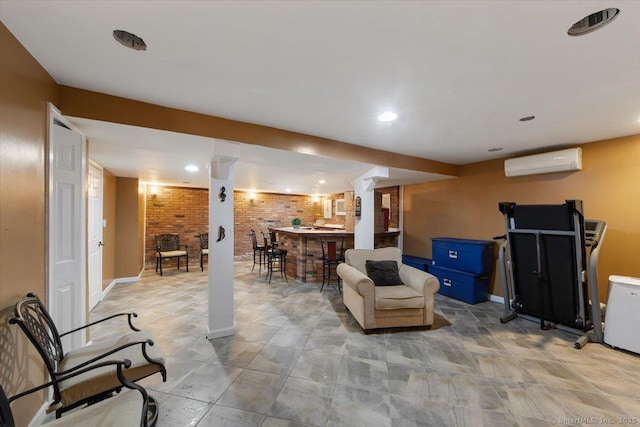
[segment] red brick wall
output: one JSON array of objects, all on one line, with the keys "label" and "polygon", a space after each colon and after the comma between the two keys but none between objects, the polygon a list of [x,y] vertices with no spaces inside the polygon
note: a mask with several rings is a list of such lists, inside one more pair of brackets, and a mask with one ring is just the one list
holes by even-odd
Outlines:
[{"label": "red brick wall", "polygon": [[[188,244],[190,264],[199,265],[199,240],[196,235],[208,231],[208,189],[201,189],[174,187],[159,187],[157,196],[147,194],[146,236],[145,240],[146,268],[155,268],[155,235],[166,233],[179,233],[181,245]],[[313,197],[281,194],[256,193],[254,201],[249,200],[249,193],[235,191],[234,196],[235,200],[234,209],[235,257],[239,260],[252,258],[253,251],[249,234],[251,228],[255,229],[260,239],[262,231],[267,231],[269,227],[278,227],[291,226],[291,219],[298,217],[302,219],[303,225],[309,225],[322,216],[322,204],[321,200],[314,204]],[[163,265],[171,268],[175,267],[176,259],[164,261]]]},{"label": "red brick wall", "polygon": [[[167,233],[179,233],[181,246],[187,244],[190,264],[199,264],[200,245],[198,235],[208,231],[208,189],[201,189],[177,187],[159,187],[157,197],[147,192],[146,199],[146,213],[145,262],[147,269],[155,268],[155,235]],[[164,261],[163,265],[173,269],[176,263],[176,259],[169,259]],[[180,262],[182,269],[184,259]]]},{"label": "red brick wall", "polygon": [[322,219],[322,198],[317,203],[312,196],[265,193],[255,193],[255,200],[249,200],[249,193],[236,191],[234,195],[235,199],[234,207],[235,229],[235,256],[237,260],[252,258],[253,253],[252,244],[249,234],[252,228],[256,231],[257,237],[261,239],[261,231],[267,232],[269,227],[290,227],[292,218],[299,217],[302,221],[302,225],[311,225],[318,219]]},{"label": "red brick wall", "polygon": [[382,188],[376,189],[376,193],[377,192],[384,194],[390,193],[391,204],[390,211],[391,216],[389,224],[389,228],[399,228],[399,215],[400,209],[399,202],[400,204],[399,191],[400,186],[394,186],[392,187]]},{"label": "red brick wall", "polygon": [[[181,245],[188,244],[190,265],[199,265],[199,243],[198,234],[206,232],[208,228],[208,189],[202,189],[175,187],[159,187],[157,196],[146,194],[146,222],[145,253],[146,268],[155,269],[155,235],[166,233],[179,233]],[[269,227],[284,227],[291,226],[291,218],[300,217],[303,225],[311,225],[318,219],[323,219],[323,197],[316,203],[313,197],[287,194],[255,193],[255,200],[250,200],[249,193],[237,191],[234,194],[234,255],[236,260],[246,260],[251,258],[253,253],[251,241],[249,235],[251,228],[255,229],[260,240],[262,231],[267,231]],[[398,227],[399,201],[399,186],[375,190],[391,194],[391,218],[390,227]],[[344,216],[335,216],[331,219],[324,219],[328,223],[344,223]],[[176,259],[164,260],[164,266],[175,268]],[[343,194],[326,195],[334,203],[335,199],[342,198]]]}]

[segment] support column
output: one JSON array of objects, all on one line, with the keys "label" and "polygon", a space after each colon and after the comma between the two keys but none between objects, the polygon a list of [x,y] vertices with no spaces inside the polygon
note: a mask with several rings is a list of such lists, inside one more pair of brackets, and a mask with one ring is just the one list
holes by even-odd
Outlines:
[{"label": "support column", "polygon": [[215,141],[211,169],[209,193],[209,235],[208,276],[209,281],[208,294],[208,315],[207,338],[210,339],[227,336],[234,334],[233,312],[234,298],[234,198],[233,165],[239,158],[239,148],[237,144],[220,141]]},{"label": "support column", "polygon": [[355,196],[361,198],[361,217],[355,218],[354,239],[354,249],[374,249],[375,235],[375,219],[374,204],[375,206],[374,192],[376,183],[381,179],[389,177],[389,169],[385,167],[375,167],[355,179],[353,183]]}]

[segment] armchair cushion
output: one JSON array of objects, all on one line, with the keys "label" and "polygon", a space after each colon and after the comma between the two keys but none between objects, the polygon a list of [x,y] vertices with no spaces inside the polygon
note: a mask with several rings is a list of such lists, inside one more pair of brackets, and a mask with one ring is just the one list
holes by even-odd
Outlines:
[{"label": "armchair cushion", "polygon": [[394,260],[384,260],[380,261],[370,260],[366,260],[365,264],[368,277],[370,277],[374,282],[375,286],[394,286],[403,284],[399,274],[398,263]]},{"label": "armchair cushion", "polygon": [[424,308],[425,304],[425,300],[424,295],[407,286],[401,285],[399,286],[392,286],[376,287],[375,292],[375,308],[378,310],[388,310],[410,308]]}]

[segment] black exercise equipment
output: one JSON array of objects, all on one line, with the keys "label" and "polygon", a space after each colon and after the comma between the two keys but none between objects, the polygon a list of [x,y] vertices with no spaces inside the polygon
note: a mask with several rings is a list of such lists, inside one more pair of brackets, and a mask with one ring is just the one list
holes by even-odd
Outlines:
[{"label": "black exercise equipment", "polygon": [[[512,202],[501,202],[498,206],[505,219],[506,236],[500,236],[505,239],[499,250],[500,268],[505,306],[505,313],[501,320],[504,324],[518,316],[538,320],[542,329],[548,329],[554,327],[576,333],[588,332],[575,342],[576,348],[580,348],[589,341],[602,343],[602,324],[597,277],[597,265],[600,245],[606,232],[606,224],[602,221],[584,219],[582,200],[567,200],[563,205],[518,205]],[[507,260],[505,254],[507,247],[509,251]],[[591,254],[587,258],[588,248]]]}]

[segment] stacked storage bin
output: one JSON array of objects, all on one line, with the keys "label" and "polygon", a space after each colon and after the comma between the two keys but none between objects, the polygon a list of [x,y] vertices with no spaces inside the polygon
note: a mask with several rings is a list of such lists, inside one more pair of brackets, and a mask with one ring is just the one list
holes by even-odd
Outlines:
[{"label": "stacked storage bin", "polygon": [[418,269],[423,271],[428,272],[432,261],[431,259],[425,258],[409,255],[402,255],[402,263]]},{"label": "stacked storage bin", "polygon": [[488,301],[488,287],[495,263],[494,250],[495,242],[491,241],[450,238],[432,238],[432,264],[429,268],[429,272],[437,277],[440,282],[440,294],[472,304]]}]

